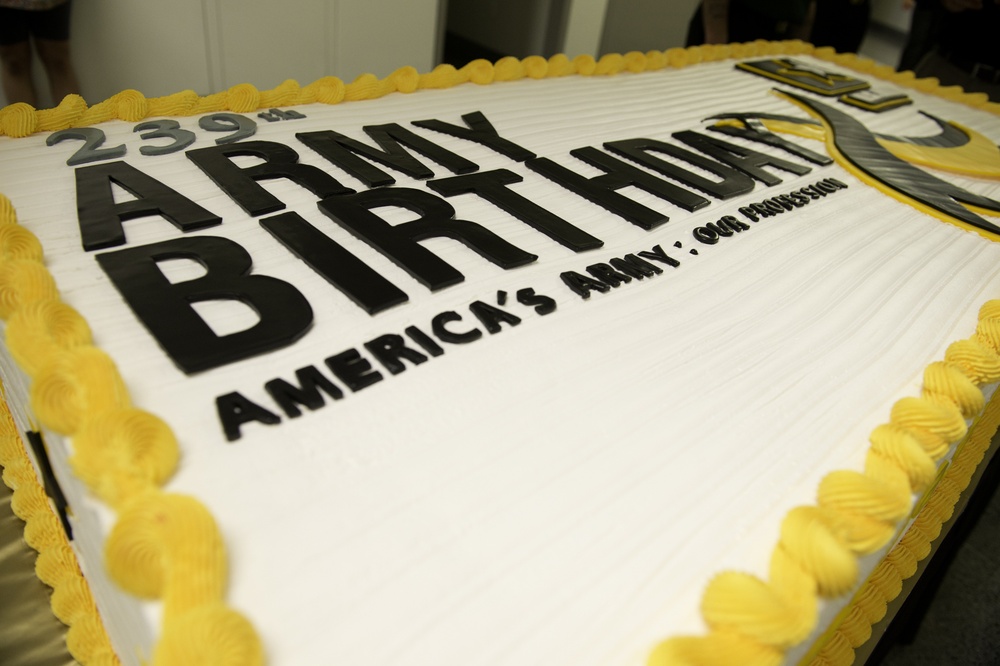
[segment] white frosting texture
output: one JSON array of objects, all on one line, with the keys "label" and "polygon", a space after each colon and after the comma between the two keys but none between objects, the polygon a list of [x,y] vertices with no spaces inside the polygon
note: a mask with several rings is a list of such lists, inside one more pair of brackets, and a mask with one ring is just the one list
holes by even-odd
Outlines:
[{"label": "white frosting texture", "polygon": [[[499,666],[643,664],[652,646],[668,635],[703,632],[697,606],[707,580],[723,569],[765,574],[781,520],[795,506],[812,503],[820,480],[828,471],[862,468],[870,433],[899,398],[918,394],[923,370],[953,341],[971,335],[981,303],[1000,296],[1000,244],[922,213],[871,188],[837,165],[818,167],[771,147],[723,138],[813,169],[802,177],[768,167],[783,182],[690,213],[634,187],[621,192],[671,219],[646,231],[484,146],[409,125],[430,118],[461,125],[460,115],[480,110],[504,138],[586,176],[601,175],[569,151],[635,137],[672,141],[674,131],[705,131],[708,116],[725,112],[804,113],[768,91],[777,85],[725,61],[671,71],[511,82],[391,95],[375,102],[297,106],[303,118],[259,123],[254,140],[279,142],[358,192],[366,187],[294,138],[295,133],[330,129],[371,144],[361,127],[395,122],[477,164],[482,171],[507,168],[524,178],[510,188],[605,242],[602,248],[576,254],[473,194],[449,197],[457,218],[480,224],[539,260],[507,271],[448,238],[423,243],[466,276],[463,283],[432,293],[395,264],[322,214],[312,193],[282,179],[263,184],[287,206],[406,292],[409,301],[371,317],[282,246],[181,153],[142,156],[132,122],[103,123],[108,145],[126,144],[125,161],[223,218],[222,225],[185,234],[158,217],[124,222],[129,247],[189,236],[221,236],[238,242],[253,258],[253,272],[293,284],[312,305],[315,319],[307,335],[283,349],[190,376],[179,370],[138,320],[79,238],[70,143],[45,146],[45,135],[0,140],[0,189],[15,205],[20,223],[38,236],[65,301],[85,315],[97,345],[114,359],[136,404],[161,416],[177,434],[182,459],[168,489],[200,498],[220,524],[230,555],[229,602],[253,621],[272,664],[476,664]],[[138,663],[151,652],[158,607],[142,605],[140,627],[119,621],[136,603],[100,579],[101,538],[110,528],[110,512],[74,484],[64,460],[56,464],[80,525],[76,546],[123,663]],[[323,360],[353,347],[385,378],[341,399],[293,419],[283,415],[263,385],[311,364],[328,375]],[[448,310],[462,315],[453,330],[481,329],[484,337],[465,346],[439,342],[445,353],[393,377],[362,344],[413,325],[429,334],[431,319]],[[876,133],[924,137],[940,130],[921,110],[1000,140],[1000,118],[908,90],[915,104],[879,114],[837,105]],[[583,300],[564,284],[559,274],[656,246],[680,265]],[[215,397],[235,391],[283,417],[280,425],[246,424],[238,441],[227,442],[215,410]],[[827,179],[848,185],[803,207],[752,223],[737,208]],[[468,308],[477,300],[516,314],[522,323],[489,335]],[[727,215],[743,220],[750,228],[709,246],[691,232]],[[206,315],[219,331],[239,330],[256,320],[247,308],[230,304]],[[937,172],[945,181],[1000,200],[998,182]],[[557,311],[542,317],[513,296],[528,287],[557,301]],[[179,121],[198,136],[193,148],[211,147],[216,137],[189,118]],[[430,192],[424,183],[390,170],[398,186]],[[50,446],[65,458],[73,444],[49,433]],[[198,275],[198,267],[177,264],[174,281]],[[399,209],[379,212],[396,224],[413,216]],[[439,179],[453,174],[417,154]],[[792,137],[799,144],[825,154],[820,143]]]}]

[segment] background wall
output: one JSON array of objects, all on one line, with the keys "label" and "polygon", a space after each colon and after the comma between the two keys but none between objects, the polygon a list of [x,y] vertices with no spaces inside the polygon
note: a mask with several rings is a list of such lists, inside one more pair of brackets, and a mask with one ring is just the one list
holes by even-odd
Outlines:
[{"label": "background wall", "polygon": [[547,29],[554,4],[553,0],[450,0],[448,6],[447,30],[478,44],[488,47],[494,51],[519,57],[544,54]]},{"label": "background wall", "polygon": [[[151,3],[132,0],[80,0],[73,5],[72,51],[85,99],[94,104],[123,89],[134,88],[149,96],[161,96],[189,88],[203,95],[247,81],[262,89],[271,88],[291,77],[304,84],[331,73],[348,81],[368,71],[381,77],[406,64],[427,72],[437,63],[442,39],[443,0],[173,0],[168,3]],[[36,71],[40,92],[45,90],[43,75]],[[45,91],[43,107],[51,103]],[[7,103],[0,93],[0,104]]]},{"label": "background wall", "polygon": [[688,23],[698,0],[450,0],[447,25],[448,32],[497,52],[522,57],[529,55],[551,55],[561,51],[573,56],[583,53],[598,55],[611,52],[659,50],[683,45]]},{"label": "background wall", "polygon": [[[440,61],[445,29],[500,53],[518,56],[617,52],[661,50],[684,44],[687,26],[699,0],[178,0],[157,4],[127,0],[78,0],[74,6],[72,49],[86,100],[94,104],[125,88],[135,88],[152,97],[190,88],[203,95],[247,81],[262,89],[274,87],[289,77],[305,84],[330,73],[348,81],[367,71],[383,77],[404,64],[426,72]],[[897,33],[908,30],[909,13],[901,9],[901,0],[874,0],[874,21]],[[39,90],[44,91],[44,77],[38,72]],[[43,107],[52,103],[44,92]],[[7,104],[0,92],[0,105]]]},{"label": "background wall", "polygon": [[[622,53],[632,50],[646,51],[652,49],[661,50],[684,45],[688,25],[699,0],[608,0],[600,46],[601,53],[615,52]],[[903,0],[872,0],[872,25],[869,31],[887,30],[904,36],[908,32],[911,15],[910,11],[903,9]],[[887,62],[895,66],[897,61],[895,57]]]},{"label": "background wall", "polygon": [[624,53],[634,50],[638,51],[661,50],[684,45],[688,25],[699,0],[610,0],[606,12],[601,42],[601,53]]}]

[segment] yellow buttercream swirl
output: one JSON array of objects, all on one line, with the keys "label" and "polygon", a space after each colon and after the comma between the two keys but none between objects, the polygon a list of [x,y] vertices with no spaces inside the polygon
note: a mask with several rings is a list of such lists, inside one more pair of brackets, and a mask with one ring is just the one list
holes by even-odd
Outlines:
[{"label": "yellow buttercream swirl", "polygon": [[493,66],[489,61],[482,59],[477,59],[472,61],[462,68],[462,75],[468,78],[469,81],[478,85],[485,85],[493,83],[495,76],[495,70]]},{"label": "yellow buttercream swirl", "polygon": [[201,98],[193,90],[185,90],[163,97],[148,100],[149,105],[150,116],[182,116],[191,115],[193,109],[198,105]]},{"label": "yellow buttercream swirl", "polygon": [[247,83],[233,85],[228,91],[228,105],[231,110],[240,113],[249,113],[261,108],[260,100],[261,95],[257,88],[251,84]]},{"label": "yellow buttercream swirl", "polygon": [[26,259],[5,259],[0,264],[0,318],[8,318],[23,304],[41,300],[52,300],[59,296],[53,277],[40,262]]},{"label": "yellow buttercream swirl", "polygon": [[782,523],[778,549],[784,549],[800,568],[815,580],[817,592],[825,596],[838,596],[851,587],[857,576],[857,561],[846,541],[845,532],[832,513],[816,507],[802,506],[791,510]]},{"label": "yellow buttercream swirl", "polygon": [[525,65],[517,58],[508,56],[500,59],[494,65],[496,81],[513,81],[522,79],[525,75]]},{"label": "yellow buttercream swirl", "polygon": [[597,62],[592,55],[583,54],[575,57],[572,61],[577,74],[584,76],[589,76],[594,74],[597,68]]},{"label": "yellow buttercream swirl", "polygon": [[667,67],[668,63],[665,53],[661,51],[653,50],[645,52],[645,63],[646,71],[658,71]]},{"label": "yellow buttercream swirl", "polygon": [[324,104],[337,104],[344,100],[345,92],[345,85],[341,79],[332,76],[328,76],[318,80],[306,88],[307,93],[311,96],[315,95],[314,100]]},{"label": "yellow buttercream swirl", "polygon": [[148,113],[148,103],[145,96],[141,92],[134,90],[125,90],[118,93],[112,98],[116,105],[116,116],[122,120],[133,122],[139,121],[147,117]]},{"label": "yellow buttercream swirl", "polygon": [[923,377],[923,387],[922,396],[955,406],[964,418],[971,418],[980,412],[984,406],[984,396],[968,373],[960,366],[954,363],[941,361],[930,364],[925,370]]},{"label": "yellow buttercream swirl", "polygon": [[0,132],[8,136],[16,138],[28,136],[37,131],[38,122],[37,115],[33,107],[25,103],[14,103],[0,110]]},{"label": "yellow buttercream swirl", "polygon": [[927,451],[910,431],[892,424],[881,424],[874,429],[870,435],[871,451],[890,461],[906,473],[912,490],[920,491],[926,488],[933,480],[937,472],[936,458]]},{"label": "yellow buttercream swirl", "polygon": [[69,572],[76,566],[75,554],[70,546],[66,543],[57,542],[43,552],[39,553],[35,566],[35,573],[42,582],[54,588],[69,576]]},{"label": "yellow buttercream swirl", "polygon": [[200,608],[166,624],[154,656],[154,664],[179,664],[195,666],[259,666],[264,663],[263,648],[251,624],[242,615],[220,604],[211,604]]},{"label": "yellow buttercream swirl", "polygon": [[625,70],[625,60],[622,55],[613,53],[601,56],[597,63],[595,74],[600,75],[608,75],[617,74]]},{"label": "yellow buttercream swirl", "polygon": [[60,433],[71,435],[79,430],[85,419],[100,415],[103,411],[128,407],[130,403],[129,397],[123,381],[110,357],[95,347],[87,346],[65,351],[39,373],[31,389],[31,401],[35,414],[52,429]]},{"label": "yellow buttercream swirl", "polygon": [[994,382],[1000,379],[1000,355],[987,346],[982,344],[975,338],[953,342],[948,348],[945,355],[945,360],[959,366],[964,370],[971,380],[980,385]]},{"label": "yellow buttercream swirl", "polygon": [[179,448],[172,431],[160,418],[142,410],[128,408],[108,411],[88,419],[74,437],[74,454],[70,461],[76,474],[99,496],[111,506],[116,507],[150,487],[162,485],[174,472],[179,458]]},{"label": "yellow buttercream swirl", "polygon": [[292,105],[299,103],[301,90],[297,81],[288,79],[272,90],[260,92],[258,103],[260,107],[266,108],[277,107]]},{"label": "yellow buttercream swirl", "polygon": [[15,223],[9,223],[0,225],[0,255],[7,259],[19,259],[42,262],[42,248],[38,238]]},{"label": "yellow buttercream swirl", "polygon": [[816,620],[815,594],[790,595],[755,577],[733,572],[721,573],[709,582],[702,601],[702,612],[708,625],[713,631],[712,635],[739,633],[773,648],[785,649],[805,639]]},{"label": "yellow buttercream swirl", "polygon": [[646,53],[635,51],[624,54],[623,58],[624,70],[634,73],[638,73],[648,70],[648,65]]},{"label": "yellow buttercream swirl", "polygon": [[75,119],[81,117],[87,107],[85,100],[79,94],[71,94],[65,96],[59,104],[54,108],[37,111],[38,123],[38,131],[55,131],[73,127]]},{"label": "yellow buttercream swirl", "polygon": [[922,397],[908,397],[898,400],[891,409],[890,418],[893,423],[908,429],[915,435],[929,438],[935,437],[941,440],[946,448],[964,437],[967,431],[967,425],[958,408],[950,405],[937,403]]},{"label": "yellow buttercream swirl", "polygon": [[418,89],[420,80],[419,72],[413,66],[406,66],[396,70],[389,77],[393,83],[396,92],[407,94],[413,93]]},{"label": "yellow buttercream swirl", "polygon": [[86,321],[75,309],[61,301],[53,299],[33,300],[21,307],[7,320],[6,337],[8,349],[19,365],[29,377],[34,377],[49,363],[56,359],[62,351],[92,345],[91,331]]},{"label": "yellow buttercream swirl", "polygon": [[164,598],[166,612],[186,612],[202,604],[220,601],[224,588],[226,573],[225,554],[220,535],[214,521],[202,505],[191,497],[152,491],[137,497],[121,510],[119,517],[104,547],[108,570],[117,583],[135,595],[146,598]]},{"label": "yellow buttercream swirl", "polygon": [[522,60],[525,74],[528,78],[537,79],[547,78],[549,65],[548,60],[540,56],[531,56]]},{"label": "yellow buttercream swirl", "polygon": [[[425,89],[442,89],[451,87],[457,85],[457,81],[463,78],[462,74],[451,65],[447,64],[442,64],[435,67],[431,72],[420,75],[420,88]],[[490,81],[492,82],[492,76],[493,68],[490,64],[491,77]],[[471,72],[472,70],[463,68],[463,71]]]},{"label": "yellow buttercream swirl", "polygon": [[840,625],[841,632],[845,637],[849,645],[856,648],[861,646],[871,638],[872,630],[870,619],[862,609],[857,606],[852,606],[848,611]]},{"label": "yellow buttercream swirl", "polygon": [[357,101],[369,99],[376,99],[382,97],[395,91],[393,83],[390,79],[379,80],[375,75],[368,73],[359,75],[346,89],[345,94],[345,101]]}]

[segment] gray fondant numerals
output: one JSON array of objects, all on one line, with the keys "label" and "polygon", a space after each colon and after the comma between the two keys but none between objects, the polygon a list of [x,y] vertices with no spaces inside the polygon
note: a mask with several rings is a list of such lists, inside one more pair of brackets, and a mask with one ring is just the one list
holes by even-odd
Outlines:
[{"label": "gray fondant numerals", "polygon": [[49,136],[46,141],[48,147],[65,140],[82,140],[85,144],[66,161],[67,165],[74,166],[104,160],[120,158],[126,154],[126,148],[124,144],[113,147],[102,148],[106,135],[101,129],[89,127],[65,129],[58,131]]},{"label": "gray fondant numerals", "polygon": [[206,131],[217,132],[232,132],[229,135],[216,139],[216,144],[220,145],[237,141],[254,135],[258,124],[250,118],[238,114],[228,113],[217,113],[199,118],[199,126]]},{"label": "gray fondant numerals", "polygon": [[183,149],[195,142],[197,136],[192,132],[181,128],[175,120],[167,119],[156,120],[144,122],[134,127],[133,132],[148,132],[139,136],[143,140],[149,140],[159,138],[168,138],[173,139],[172,143],[160,146],[140,146],[139,151],[142,155],[155,156],[169,154]]}]

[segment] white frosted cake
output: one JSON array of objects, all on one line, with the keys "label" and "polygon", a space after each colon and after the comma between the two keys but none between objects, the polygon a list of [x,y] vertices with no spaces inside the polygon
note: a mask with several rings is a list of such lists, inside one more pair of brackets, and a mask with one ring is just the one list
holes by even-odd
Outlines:
[{"label": "white frosted cake", "polygon": [[56,586],[55,612],[71,624],[70,648],[83,664],[319,664],[552,665],[845,663],[950,512],[998,424],[988,399],[1000,374],[1000,247],[999,116],[986,100],[794,42],[579,59],[513,59],[345,84],[333,79],[261,93],[246,85],[203,99],[191,93],[150,101],[131,90],[91,108],[72,97],[50,112],[14,104],[0,113],[0,245],[0,298],[7,342],[1,371],[13,421],[6,424],[4,464],[38,522],[26,535],[43,552],[38,572]]}]

